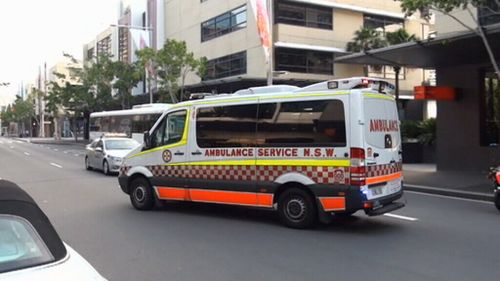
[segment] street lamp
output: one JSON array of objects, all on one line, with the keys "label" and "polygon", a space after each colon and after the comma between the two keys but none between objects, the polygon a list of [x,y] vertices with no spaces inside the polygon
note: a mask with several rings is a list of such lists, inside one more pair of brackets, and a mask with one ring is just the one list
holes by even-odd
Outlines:
[{"label": "street lamp", "polygon": [[[123,28],[141,30],[145,30],[149,32],[149,42],[150,46],[148,47],[152,48],[153,42],[153,30],[155,30],[151,27],[139,26],[126,25],[112,24],[109,26],[114,27]],[[153,103],[153,95],[151,87],[151,81],[148,81],[148,90],[150,99],[150,103]],[[148,73],[147,69],[145,69],[145,73],[147,74]]]}]

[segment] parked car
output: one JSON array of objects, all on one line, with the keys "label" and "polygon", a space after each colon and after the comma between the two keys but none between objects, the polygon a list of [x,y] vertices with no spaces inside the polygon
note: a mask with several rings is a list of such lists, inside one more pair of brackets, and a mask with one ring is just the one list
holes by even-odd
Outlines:
[{"label": "parked car", "polygon": [[87,170],[95,169],[102,170],[106,175],[118,172],[124,157],[131,151],[140,145],[140,143],[130,138],[120,138],[114,137],[112,138],[102,137],[95,140],[86,147],[85,166]]},{"label": "parked car", "polygon": [[8,181],[0,180],[0,280],[17,281],[26,280],[49,281],[66,280],[91,280],[95,281],[105,280],[87,261],[68,245],[63,242],[46,216],[31,197],[17,185]]}]

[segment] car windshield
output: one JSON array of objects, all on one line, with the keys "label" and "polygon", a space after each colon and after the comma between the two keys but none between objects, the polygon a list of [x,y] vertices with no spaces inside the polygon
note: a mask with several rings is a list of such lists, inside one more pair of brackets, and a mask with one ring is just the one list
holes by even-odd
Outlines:
[{"label": "car windshield", "polygon": [[30,223],[24,219],[19,217],[8,215],[0,215],[0,272],[5,272],[38,265],[54,261],[55,260],[45,244]]},{"label": "car windshield", "polygon": [[108,150],[127,150],[132,149],[139,145],[139,143],[133,140],[129,139],[124,139],[122,140],[107,140],[105,143],[105,148]]}]

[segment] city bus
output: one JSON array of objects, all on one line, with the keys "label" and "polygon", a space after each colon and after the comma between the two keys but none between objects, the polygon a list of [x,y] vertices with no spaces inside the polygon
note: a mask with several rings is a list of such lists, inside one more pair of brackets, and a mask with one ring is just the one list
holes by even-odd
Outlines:
[{"label": "city bus", "polygon": [[90,114],[90,130],[89,137],[91,141],[102,136],[114,134],[126,136],[134,139],[141,143],[143,142],[143,132],[148,131],[165,110],[169,109],[171,105],[163,103],[158,103],[154,104],[149,104],[135,105],[132,109],[96,112]]}]

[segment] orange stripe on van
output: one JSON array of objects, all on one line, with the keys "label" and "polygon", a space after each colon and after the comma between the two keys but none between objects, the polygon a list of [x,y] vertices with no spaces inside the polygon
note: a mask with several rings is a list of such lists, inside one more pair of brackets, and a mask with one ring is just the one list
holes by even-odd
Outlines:
[{"label": "orange stripe on van", "polygon": [[400,172],[396,173],[388,175],[376,177],[367,178],[366,181],[367,184],[374,184],[379,183],[386,182],[397,179],[402,178],[402,174],[403,173]]},{"label": "orange stripe on van", "polygon": [[259,194],[247,192],[240,192],[216,190],[189,189],[157,186],[157,190],[159,199],[170,200],[192,201],[227,204],[243,205],[263,207],[273,207],[273,194],[269,194],[265,193]]},{"label": "orange stripe on van", "polygon": [[157,189],[158,195],[160,199],[175,200],[181,200],[186,201],[184,200],[189,200],[189,195],[187,189],[183,188],[162,187],[158,186]]},{"label": "orange stripe on van", "polygon": [[345,197],[319,197],[320,201],[324,211],[328,211],[345,210]]},{"label": "orange stripe on van", "polygon": [[252,206],[271,207],[272,205],[272,194],[259,194],[244,192],[223,191],[219,190],[211,190],[189,189],[190,195],[192,201],[227,204],[244,205]]}]

